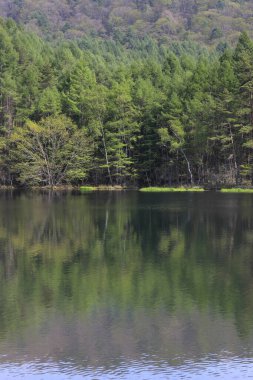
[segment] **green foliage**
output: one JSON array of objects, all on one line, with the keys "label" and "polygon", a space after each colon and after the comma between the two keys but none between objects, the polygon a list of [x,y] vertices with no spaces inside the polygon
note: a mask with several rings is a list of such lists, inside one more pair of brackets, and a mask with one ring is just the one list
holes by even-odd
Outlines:
[{"label": "green foliage", "polygon": [[[80,184],[84,180],[92,185],[149,187],[153,185],[172,188],[186,185],[231,186],[250,185],[253,181],[253,44],[247,33],[242,33],[235,49],[224,48],[220,56],[197,47],[192,43],[173,43],[170,49],[165,43],[158,43],[148,36],[141,39],[130,33],[127,37],[122,35],[112,40],[86,36],[77,42],[69,41],[50,43],[20,28],[12,21],[0,22],[0,139],[0,185],[54,185],[67,183]],[[39,149],[39,145],[43,139],[43,154]],[[57,146],[52,143],[54,139],[58,142]],[[93,150],[92,164],[90,158]],[[50,170],[46,169],[46,161]]]},{"label": "green foliage", "polygon": [[54,115],[61,113],[61,96],[59,92],[55,86],[53,87],[48,87],[44,90],[41,93],[41,95],[38,104],[38,110],[41,115],[41,116],[45,116]]},{"label": "green foliage", "polygon": [[235,42],[240,32],[246,30],[252,33],[251,27],[253,6],[251,0],[240,1],[230,0],[210,0],[206,1],[200,0],[158,0],[154,1],[116,0],[99,1],[89,0],[84,1],[53,0],[21,1],[5,0],[0,3],[0,15],[11,17],[31,30],[41,34],[53,40],[60,39],[64,36],[68,39],[76,39],[88,34],[110,37],[132,46],[132,39],[134,35],[143,38],[148,34],[164,43],[177,40],[182,41],[188,40],[199,41],[208,44],[214,45],[228,41]]},{"label": "green foliage", "polygon": [[56,186],[65,183],[76,181],[81,181],[85,179],[90,165],[92,150],[88,139],[84,131],[78,130],[71,120],[63,116],[50,116],[37,123],[29,121],[22,127],[15,128],[9,140],[10,148],[10,154],[12,158],[12,171],[16,173],[18,181],[22,184],[35,185]]}]

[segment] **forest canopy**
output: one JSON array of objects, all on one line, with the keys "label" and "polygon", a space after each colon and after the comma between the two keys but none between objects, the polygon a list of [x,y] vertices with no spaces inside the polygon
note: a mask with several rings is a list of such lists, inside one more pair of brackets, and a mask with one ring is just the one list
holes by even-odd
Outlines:
[{"label": "forest canopy", "polygon": [[86,36],[74,41],[46,41],[10,20],[0,20],[0,184],[5,185],[47,185],[73,183],[132,185],[174,185],[187,184],[196,185],[210,182],[230,184],[252,184],[253,177],[253,42],[245,31],[241,34],[235,48],[225,47],[221,50],[209,50],[191,42],[160,43],[148,36],[141,38],[128,36],[128,46],[120,41],[103,39],[97,36]]},{"label": "forest canopy", "polygon": [[29,0],[0,0],[0,16],[13,18],[16,22],[25,25],[30,30],[50,39],[61,38],[73,39],[80,38],[87,34],[98,35],[107,38],[123,38],[127,33],[140,37],[149,35],[159,41],[167,42],[172,40],[177,41],[189,40],[215,46],[220,42],[235,42],[241,32],[246,31],[253,37],[252,21],[253,17],[253,4],[251,0],[119,0],[40,0],[33,1]]}]

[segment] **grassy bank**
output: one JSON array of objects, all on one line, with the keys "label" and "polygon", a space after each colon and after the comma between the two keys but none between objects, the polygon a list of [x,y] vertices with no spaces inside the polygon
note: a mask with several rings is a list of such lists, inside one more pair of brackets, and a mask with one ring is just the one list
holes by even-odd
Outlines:
[{"label": "grassy bank", "polygon": [[225,188],[220,190],[223,193],[253,193],[253,189],[251,188]]},{"label": "grassy bank", "polygon": [[204,190],[203,188],[195,187],[190,188],[184,187],[167,188],[165,187],[150,187],[146,188],[142,188],[138,191],[145,192],[203,192]]},{"label": "grassy bank", "polygon": [[96,187],[88,186],[81,186],[80,189],[80,191],[85,192],[89,192],[97,190],[97,188]]},{"label": "grassy bank", "polygon": [[101,185],[99,186],[82,186],[78,189],[83,192],[100,191],[122,191],[127,189],[126,187],[115,185],[117,186],[111,186]]},{"label": "grassy bank", "polygon": [[[68,185],[63,185],[59,186],[52,187],[46,186],[37,186],[22,188],[18,187],[4,186],[0,186],[0,190],[18,190],[41,191],[70,191],[74,190],[83,192],[106,191],[116,191],[135,190],[139,190],[140,192],[151,193],[158,193],[181,192],[199,192],[210,191],[210,190],[199,187],[154,187],[140,188],[140,189],[132,187],[114,186],[101,185],[99,186],[83,186],[79,187]],[[253,188],[223,188],[219,190],[212,190],[217,192],[226,193],[253,193]]]}]

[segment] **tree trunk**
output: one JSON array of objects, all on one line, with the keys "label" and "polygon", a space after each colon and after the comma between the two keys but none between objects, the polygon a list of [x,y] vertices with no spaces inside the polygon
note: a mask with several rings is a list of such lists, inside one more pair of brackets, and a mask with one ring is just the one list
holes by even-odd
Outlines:
[{"label": "tree trunk", "polygon": [[188,172],[190,176],[191,183],[192,187],[194,185],[194,181],[192,172],[190,163],[183,149],[181,151],[186,161],[187,165]]},{"label": "tree trunk", "polygon": [[105,138],[104,129],[102,125],[101,126],[102,134],[102,138],[104,149],[106,162],[108,174],[110,182],[111,186],[112,184],[112,178],[109,164],[107,148]]}]

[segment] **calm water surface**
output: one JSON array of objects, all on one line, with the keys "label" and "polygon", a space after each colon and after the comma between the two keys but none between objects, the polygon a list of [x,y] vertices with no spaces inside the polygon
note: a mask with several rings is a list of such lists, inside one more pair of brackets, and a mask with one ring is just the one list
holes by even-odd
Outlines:
[{"label": "calm water surface", "polygon": [[0,379],[57,380],[106,379],[242,379],[253,378],[253,195],[208,193],[200,194],[141,194],[137,192],[105,193],[83,194],[40,194],[0,193]]}]

